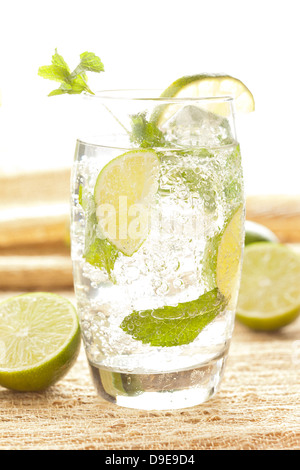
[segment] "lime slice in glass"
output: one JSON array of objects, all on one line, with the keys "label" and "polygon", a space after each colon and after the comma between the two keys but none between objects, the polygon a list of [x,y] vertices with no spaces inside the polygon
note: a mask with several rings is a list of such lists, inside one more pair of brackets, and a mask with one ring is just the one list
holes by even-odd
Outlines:
[{"label": "lime slice in glass", "polygon": [[225,225],[225,228],[217,235],[211,238],[207,243],[204,255],[204,262],[203,267],[204,275],[207,279],[210,288],[217,287],[226,298],[231,297],[233,293],[237,290],[240,274],[243,238],[242,236],[244,228],[244,212],[242,204],[233,214]]},{"label": "lime slice in glass", "polygon": [[249,245],[245,247],[242,275],[237,308],[237,319],[251,328],[261,330],[274,330],[289,324],[300,314],[300,256],[287,246],[276,243],[268,242],[260,242]]},{"label": "lime slice in glass", "polygon": [[55,383],[65,375],[76,360],[80,347],[80,329],[76,311],[72,303],[59,295],[47,293],[31,293],[10,298],[0,303],[0,385],[18,391],[39,391]]},{"label": "lime slice in glass", "polygon": [[221,292],[226,297],[231,296],[235,289],[239,281],[242,252],[242,235],[244,228],[244,211],[242,205],[234,214],[225,229],[220,240],[217,251],[217,259],[216,280],[217,286]]},{"label": "lime slice in glass", "polygon": [[143,150],[139,149],[127,152],[109,162],[100,172],[95,185],[94,196],[96,207],[96,214],[100,231],[106,239],[125,255],[130,256],[137,251],[147,236],[150,226],[150,208],[158,188],[159,160],[156,153],[152,150]]}]

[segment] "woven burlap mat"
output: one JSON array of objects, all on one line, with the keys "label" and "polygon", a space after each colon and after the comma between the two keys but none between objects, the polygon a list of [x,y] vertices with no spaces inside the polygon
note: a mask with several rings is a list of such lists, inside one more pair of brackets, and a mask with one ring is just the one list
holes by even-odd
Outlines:
[{"label": "woven burlap mat", "polygon": [[105,402],[95,394],[90,377],[83,348],[75,365],[63,380],[43,393],[16,393],[0,387],[0,450],[48,449],[57,450],[133,450],[225,449],[241,450],[254,449],[262,450],[299,449],[300,445],[300,318],[278,333],[260,333],[251,331],[242,325],[236,324],[224,378],[219,393],[207,403],[192,408],[173,411],[137,411],[119,407]]}]

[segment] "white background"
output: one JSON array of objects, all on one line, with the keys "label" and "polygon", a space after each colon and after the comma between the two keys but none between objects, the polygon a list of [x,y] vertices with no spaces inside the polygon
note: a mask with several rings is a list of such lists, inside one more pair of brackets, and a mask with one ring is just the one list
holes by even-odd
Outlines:
[{"label": "white background", "polygon": [[295,0],[205,0],[105,0],[58,0],[2,0],[0,7],[0,88],[2,96],[0,111],[0,172],[25,171],[47,167],[72,166],[76,123],[77,96],[46,97],[57,84],[37,77],[38,66],[50,64],[55,47],[73,69],[79,61],[79,54],[87,50],[100,56],[105,66],[105,73],[89,75],[89,84],[95,89],[126,88],[165,88],[172,82],[183,75],[205,72],[225,72],[242,80],[250,89],[255,97],[256,112],[237,122],[238,135],[242,150],[247,194],[280,193],[299,193],[300,145],[299,91],[300,46],[299,1]]}]

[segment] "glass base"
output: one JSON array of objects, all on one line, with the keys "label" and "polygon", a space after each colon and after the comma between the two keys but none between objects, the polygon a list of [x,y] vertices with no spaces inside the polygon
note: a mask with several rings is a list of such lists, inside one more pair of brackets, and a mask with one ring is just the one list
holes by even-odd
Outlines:
[{"label": "glass base", "polygon": [[210,362],[191,369],[174,372],[162,373],[137,374],[117,372],[97,367],[95,365],[89,364],[94,384],[98,394],[107,401],[114,403],[120,406],[137,409],[152,410],[160,410],[177,409],[191,407],[203,403],[215,395],[219,388],[223,375],[227,354],[227,352],[220,357],[216,358]]}]

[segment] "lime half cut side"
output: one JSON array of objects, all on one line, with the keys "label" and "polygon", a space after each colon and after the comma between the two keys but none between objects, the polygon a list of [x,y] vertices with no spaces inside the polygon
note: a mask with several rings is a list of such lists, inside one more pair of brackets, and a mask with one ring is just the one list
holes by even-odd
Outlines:
[{"label": "lime half cut side", "polygon": [[55,294],[38,292],[12,297],[0,303],[0,386],[19,391],[37,391],[45,389],[59,380],[67,373],[76,360],[80,347],[80,329],[76,311],[72,303],[63,297]]},{"label": "lime half cut side", "polygon": [[152,150],[144,150],[139,149],[127,152],[110,161],[100,172],[95,185],[94,196],[96,207],[96,212],[100,233],[113,245],[126,256],[132,256],[138,249],[146,238],[150,227],[150,218],[151,206],[158,189],[158,181],[160,164],[156,152]]},{"label": "lime half cut side", "polygon": [[258,242],[245,247],[241,282],[238,301],[237,312],[237,319],[246,325],[254,329],[263,330],[276,330],[290,323],[297,318],[300,312],[300,256],[289,247],[281,244],[270,242]]}]

